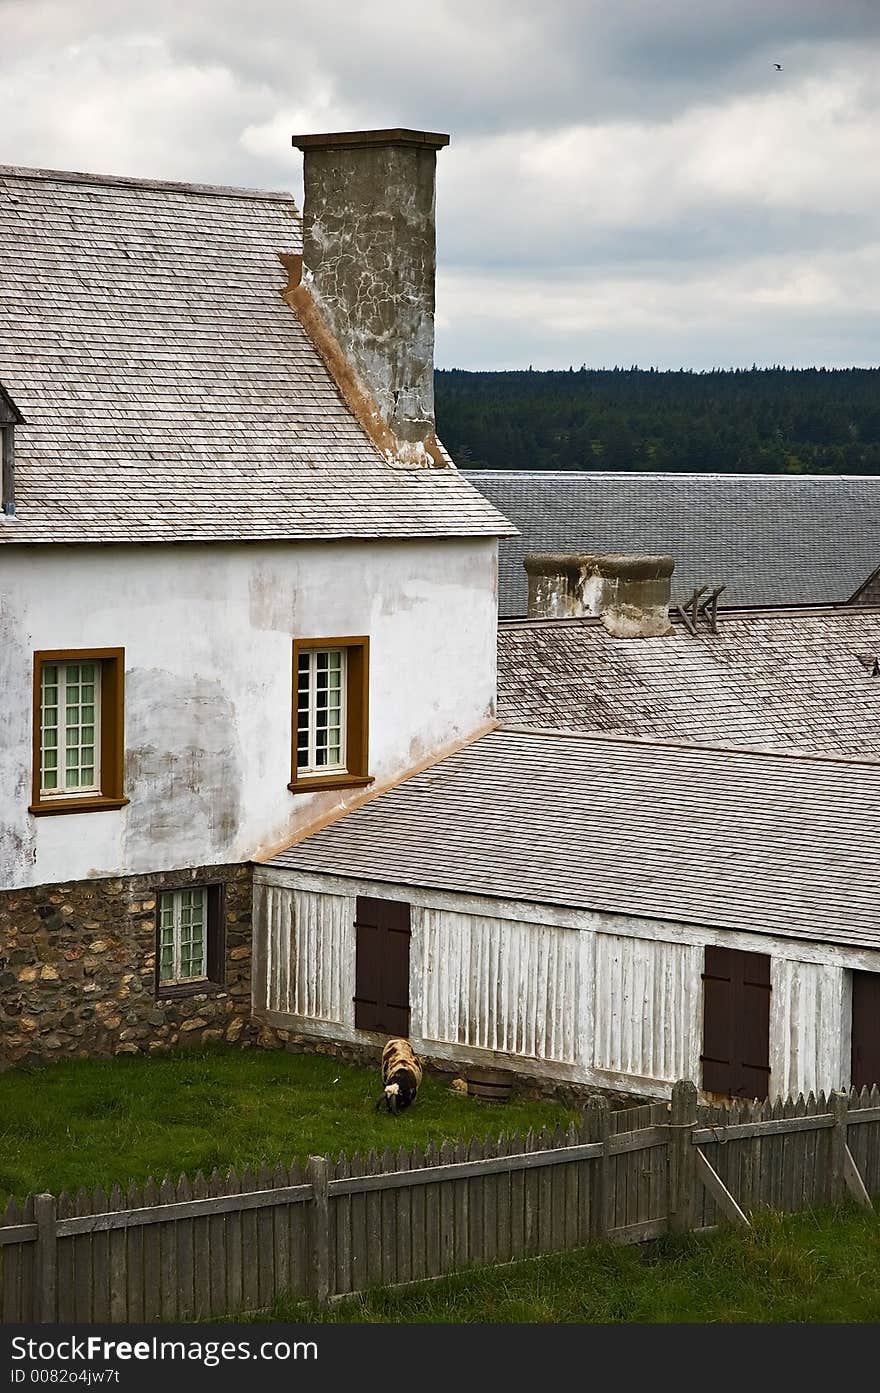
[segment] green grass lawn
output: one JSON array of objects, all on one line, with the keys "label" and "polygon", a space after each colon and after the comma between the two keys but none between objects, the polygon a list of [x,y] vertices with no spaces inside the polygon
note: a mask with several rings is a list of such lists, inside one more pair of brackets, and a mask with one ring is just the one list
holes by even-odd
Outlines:
[{"label": "green grass lawn", "polygon": [[860,1211],[842,1210],[817,1214],[760,1216],[751,1233],[724,1229],[713,1235],[671,1235],[641,1246],[596,1245],[580,1251],[501,1267],[476,1269],[412,1288],[371,1292],[323,1310],[280,1302],[268,1315],[247,1320],[401,1323],[509,1323],[564,1322],[626,1323],[715,1322],[872,1322],[880,1320],[880,1218]]},{"label": "green grass lawn", "polygon": [[0,1199],[35,1192],[101,1186],[205,1171],[305,1159],[310,1156],[378,1150],[566,1125],[578,1115],[552,1103],[513,1099],[505,1104],[488,1103],[452,1092],[448,1078],[426,1076],[414,1107],[397,1119],[374,1109],[381,1087],[378,1068],[353,1068],[327,1056],[219,1047],[209,1051],[187,1051],[151,1058],[71,1061],[36,1070],[12,1070],[0,1076]]}]

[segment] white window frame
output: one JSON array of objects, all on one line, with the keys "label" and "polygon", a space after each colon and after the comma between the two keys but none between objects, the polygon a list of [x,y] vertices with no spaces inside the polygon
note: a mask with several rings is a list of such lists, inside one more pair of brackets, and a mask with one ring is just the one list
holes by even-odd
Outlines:
[{"label": "white window frame", "polygon": [[[40,695],[40,799],[75,798],[101,794],[101,705],[103,665],[100,659],[81,659],[57,660],[44,664],[41,672]],[[72,666],[80,669],[84,666],[92,666],[94,670],[94,782],[67,787],[67,774],[68,728],[66,720],[68,671]],[[45,785],[46,770],[45,763],[45,704],[46,672],[54,667],[56,673],[57,701],[57,723],[56,768],[53,772],[57,775],[58,783],[54,789]]]},{"label": "white window frame", "polygon": [[[209,894],[206,886],[190,886],[175,890],[159,892],[158,901],[157,980],[159,989],[177,985],[185,985],[208,980]],[[182,933],[183,895],[201,893],[202,921],[202,947],[201,972],[182,976]],[[173,975],[169,977],[162,977],[163,924],[164,900],[171,898],[172,919]]]},{"label": "white window frame", "polygon": [[[309,683],[308,688],[308,739],[307,764],[300,764],[300,674],[297,666],[295,699],[296,705],[296,769],[297,777],[307,778],[348,772],[347,755],[348,695],[348,647],[325,647],[300,649],[300,662],[304,656],[308,658]],[[318,764],[317,759],[318,708],[317,703],[317,691],[318,657],[339,654],[340,662],[339,716],[339,762]]]}]

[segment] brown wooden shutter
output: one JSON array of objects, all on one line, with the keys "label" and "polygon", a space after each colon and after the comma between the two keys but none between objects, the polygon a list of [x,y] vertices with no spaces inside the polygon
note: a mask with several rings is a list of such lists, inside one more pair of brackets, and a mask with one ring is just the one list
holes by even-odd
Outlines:
[{"label": "brown wooden shutter", "polygon": [[703,1038],[703,1087],[709,1091],[752,1098],[764,1098],[768,1095],[769,1067],[770,956],[711,946],[706,946],[703,977],[704,989]]},{"label": "brown wooden shutter", "polygon": [[356,953],[355,1028],[397,1036],[408,1036],[410,1015],[409,992],[410,908],[407,903],[358,896],[356,911]]},{"label": "brown wooden shutter", "polygon": [[852,1085],[858,1088],[880,1084],[880,973],[853,971],[852,976],[852,1027],[851,1072]]},{"label": "brown wooden shutter", "polygon": [[221,884],[207,886],[207,975],[210,982],[224,986],[226,978],[225,909],[225,886]]}]

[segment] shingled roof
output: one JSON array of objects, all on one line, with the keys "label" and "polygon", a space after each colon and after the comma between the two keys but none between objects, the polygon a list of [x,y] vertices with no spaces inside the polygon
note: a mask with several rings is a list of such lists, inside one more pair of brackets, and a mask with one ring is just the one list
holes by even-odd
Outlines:
[{"label": "shingled roof", "polygon": [[877,830],[880,813],[880,764],[601,737],[498,730],[380,796],[268,861],[271,868],[363,878],[396,888],[420,887],[879,948]]},{"label": "shingled roof", "polygon": [[455,469],[406,469],[386,463],[352,416],[307,334],[280,295],[288,280],[278,255],[300,248],[300,219],[289,195],[0,167],[0,379],[26,420],[16,431],[17,518],[0,521],[0,542],[127,542],[494,535],[513,529]]},{"label": "shingled roof", "polygon": [[673,601],[679,602],[699,586],[727,585],[720,602],[726,606],[808,605],[847,602],[880,565],[880,479],[872,477],[495,471],[467,471],[466,475],[516,526],[521,536],[507,539],[500,545],[499,612],[503,618],[527,615],[527,584],[522,562],[526,552],[578,551],[664,553],[674,556]]},{"label": "shingled roof", "polygon": [[597,619],[509,621],[500,624],[498,639],[498,714],[506,724],[767,747],[773,746],[840,754],[880,756],[880,675],[873,676],[872,656],[880,664],[880,608],[720,616],[716,635],[701,627],[696,639],[680,624],[666,637],[626,640],[612,638]]}]

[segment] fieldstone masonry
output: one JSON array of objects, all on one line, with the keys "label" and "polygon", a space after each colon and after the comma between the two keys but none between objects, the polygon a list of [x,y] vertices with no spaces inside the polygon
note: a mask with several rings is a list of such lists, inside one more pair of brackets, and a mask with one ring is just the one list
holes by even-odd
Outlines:
[{"label": "fieldstone masonry", "polygon": [[[274,1044],[268,1032],[251,1023],[251,866],[235,865],[75,882],[0,892],[0,1069],[67,1058],[160,1052],[173,1047],[227,1042]],[[155,996],[156,888],[172,889],[222,880],[226,887],[225,985],[173,998]]]}]

